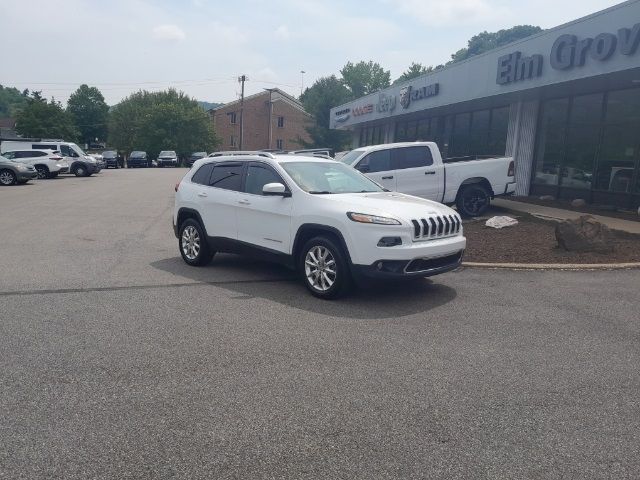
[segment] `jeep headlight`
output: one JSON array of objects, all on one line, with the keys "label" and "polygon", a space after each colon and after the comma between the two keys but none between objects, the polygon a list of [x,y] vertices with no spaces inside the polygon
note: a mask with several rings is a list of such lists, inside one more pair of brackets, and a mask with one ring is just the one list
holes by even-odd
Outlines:
[{"label": "jeep headlight", "polygon": [[355,222],[362,223],[374,224],[385,225],[401,225],[401,222],[399,220],[392,218],[353,212],[346,212],[349,219]]}]

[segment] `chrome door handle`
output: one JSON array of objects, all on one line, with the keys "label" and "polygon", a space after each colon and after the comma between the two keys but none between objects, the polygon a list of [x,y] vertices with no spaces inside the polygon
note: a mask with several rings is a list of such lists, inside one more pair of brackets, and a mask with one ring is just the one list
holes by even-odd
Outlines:
[{"label": "chrome door handle", "polygon": [[206,197],[208,196],[207,193],[203,192],[198,193],[198,196],[201,197]]},{"label": "chrome door handle", "polygon": [[250,205],[251,203],[247,200],[241,200],[237,202],[240,204],[243,205]]},{"label": "chrome door handle", "polygon": [[437,172],[433,171],[427,171],[426,170],[425,175],[433,175]]},{"label": "chrome door handle", "polygon": [[395,177],[391,176],[385,176],[381,177],[382,179],[383,180],[392,179]]}]

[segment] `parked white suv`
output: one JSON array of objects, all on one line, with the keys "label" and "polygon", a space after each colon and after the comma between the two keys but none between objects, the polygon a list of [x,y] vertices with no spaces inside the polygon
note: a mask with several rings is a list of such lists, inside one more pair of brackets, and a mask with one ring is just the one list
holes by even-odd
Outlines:
[{"label": "parked white suv", "polygon": [[38,179],[43,179],[54,178],[61,173],[67,173],[69,170],[69,166],[62,156],[57,153],[50,150],[16,150],[4,152],[2,155],[7,159],[14,160],[34,166],[38,174]]},{"label": "parked white suv", "polygon": [[453,209],[435,202],[399,193],[389,192],[353,168],[332,160],[303,156],[248,153],[199,159],[176,187],[173,223],[181,255],[186,263],[194,266],[207,264],[216,252],[253,253],[285,264],[298,270],[311,293],[322,298],[333,298],[347,291],[353,281],[365,277],[393,279],[430,276],[452,270],[460,265],[466,244],[460,217]]}]

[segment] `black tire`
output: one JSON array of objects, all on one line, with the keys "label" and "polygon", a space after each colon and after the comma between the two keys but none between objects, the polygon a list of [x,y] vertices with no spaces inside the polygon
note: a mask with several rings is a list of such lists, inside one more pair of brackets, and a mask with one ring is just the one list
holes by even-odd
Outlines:
[{"label": "black tire", "polygon": [[80,177],[84,177],[88,176],[88,171],[86,167],[84,165],[80,164],[75,167],[73,172],[75,176]]},{"label": "black tire", "polygon": [[46,166],[42,165],[37,165],[35,167],[38,174],[38,179],[40,180],[45,179],[52,178],[48,168]]},{"label": "black tire", "polygon": [[187,219],[181,225],[179,230],[178,243],[179,250],[183,259],[188,265],[195,266],[203,266],[208,264],[212,259],[216,252],[209,246],[207,238],[202,227],[199,222],[193,219]]},{"label": "black tire", "polygon": [[481,216],[488,210],[490,203],[491,195],[485,186],[478,184],[464,186],[459,194],[456,201],[457,209],[461,216],[468,218]]},{"label": "black tire", "polygon": [[[298,260],[300,275],[305,285],[312,295],[322,299],[336,299],[346,294],[352,289],[353,281],[344,250],[331,237],[319,236],[313,238],[306,242],[302,249]],[[315,265],[308,263],[313,262],[313,258],[317,259]]]},{"label": "black tire", "polygon": [[2,169],[4,170],[0,170],[0,185],[5,186],[14,185],[16,182],[17,178],[14,172],[8,169]]}]

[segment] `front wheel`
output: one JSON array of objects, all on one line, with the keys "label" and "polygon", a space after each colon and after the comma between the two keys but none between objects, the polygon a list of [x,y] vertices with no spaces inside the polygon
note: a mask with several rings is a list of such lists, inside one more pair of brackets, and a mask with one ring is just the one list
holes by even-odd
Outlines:
[{"label": "front wheel", "polygon": [[40,179],[46,179],[51,178],[48,168],[44,166],[39,165],[35,167],[37,172],[37,178]]},{"label": "front wheel", "polygon": [[460,193],[456,202],[458,212],[464,217],[477,217],[483,215],[487,210],[489,208],[491,195],[485,187],[479,184],[465,186]]},{"label": "front wheel", "polygon": [[352,280],[348,264],[342,249],[331,239],[327,237],[314,237],[304,245],[300,258],[300,271],[305,285],[312,295],[324,299],[335,299],[347,293],[351,288]]},{"label": "front wheel", "polygon": [[197,221],[193,219],[188,219],[181,224],[179,235],[179,247],[182,258],[188,264],[192,266],[202,266],[208,264],[216,253],[210,247],[204,233],[203,229]]},{"label": "front wheel", "polygon": [[80,177],[88,176],[87,175],[88,171],[87,170],[83,165],[79,165],[75,167],[74,172],[75,176]]}]

